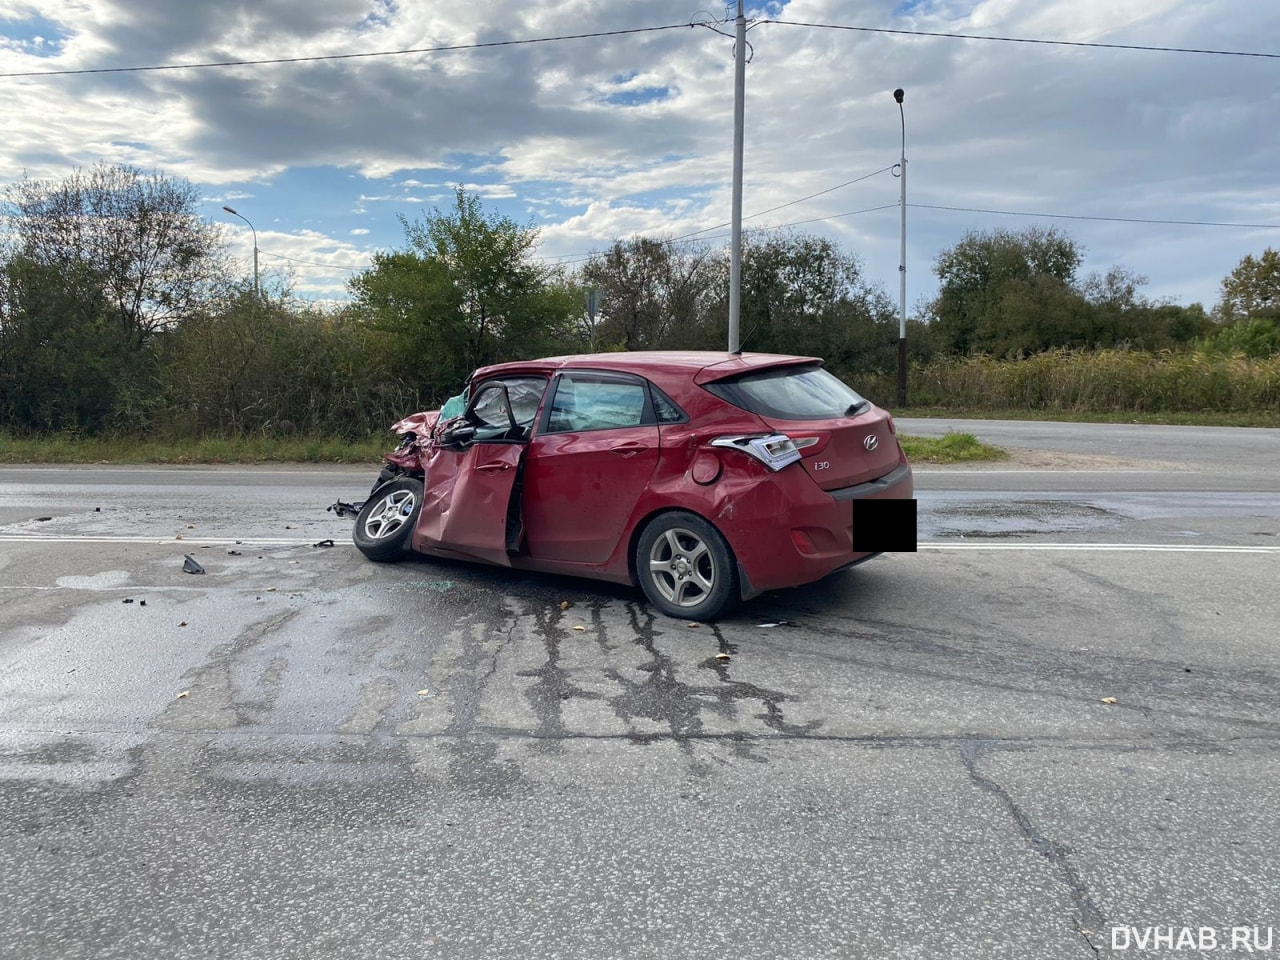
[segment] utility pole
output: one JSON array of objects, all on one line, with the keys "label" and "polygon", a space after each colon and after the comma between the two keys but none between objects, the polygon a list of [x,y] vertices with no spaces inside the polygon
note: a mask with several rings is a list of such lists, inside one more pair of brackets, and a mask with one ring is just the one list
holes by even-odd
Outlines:
[{"label": "utility pole", "polygon": [[740,353],[741,253],[744,133],[746,25],[742,0],[737,1],[735,60],[734,142],[731,227],[731,247],[728,346],[729,353]]},{"label": "utility pole", "polygon": [[899,168],[900,190],[900,251],[899,316],[898,361],[898,395],[897,400],[899,408],[905,408],[907,401],[906,301],[906,218],[907,214],[906,197],[905,118],[903,103],[905,94],[903,88],[897,88],[892,95],[899,106],[902,129],[901,150]]}]

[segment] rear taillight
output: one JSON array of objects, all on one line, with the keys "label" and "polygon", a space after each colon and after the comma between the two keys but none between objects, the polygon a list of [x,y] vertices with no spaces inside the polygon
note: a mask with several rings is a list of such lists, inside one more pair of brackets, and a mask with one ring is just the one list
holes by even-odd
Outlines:
[{"label": "rear taillight", "polygon": [[772,434],[767,436],[749,435],[722,436],[711,440],[711,446],[720,448],[737,450],[754,458],[773,471],[777,471],[788,465],[801,459],[801,453],[791,438],[783,434]]},{"label": "rear taillight", "polygon": [[794,434],[790,436],[796,448],[801,451],[804,456],[816,455],[821,453],[827,446],[831,438],[830,433],[814,433],[812,434]]}]

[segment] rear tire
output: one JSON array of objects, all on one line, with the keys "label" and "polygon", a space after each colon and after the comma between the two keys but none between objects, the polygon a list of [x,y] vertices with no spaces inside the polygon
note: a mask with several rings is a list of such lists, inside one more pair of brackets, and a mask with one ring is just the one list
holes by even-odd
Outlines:
[{"label": "rear tire", "polygon": [[411,535],[422,508],[423,485],[419,480],[409,477],[400,477],[376,488],[361,509],[355,521],[353,532],[353,540],[358,549],[370,560],[384,562],[397,560],[406,552]]},{"label": "rear tire", "polygon": [[713,620],[731,608],[739,598],[736,565],[731,551],[723,537],[711,523],[691,513],[673,511],[657,515],[643,530],[637,542],[634,558],[635,569],[640,585],[650,602],[667,616],[700,621]]}]

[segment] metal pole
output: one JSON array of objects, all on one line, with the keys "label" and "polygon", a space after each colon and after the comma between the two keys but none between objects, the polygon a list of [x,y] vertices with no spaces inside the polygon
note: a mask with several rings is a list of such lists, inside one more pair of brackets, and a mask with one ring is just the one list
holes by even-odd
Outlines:
[{"label": "metal pole", "polygon": [[729,307],[728,350],[731,354],[740,352],[739,332],[740,328],[741,249],[743,176],[746,27],[742,0],[738,0],[736,24],[733,182],[732,191],[730,288]]},{"label": "metal pole", "polygon": [[907,401],[906,301],[906,177],[907,161],[905,155],[905,116],[903,106],[904,90],[900,88],[894,91],[894,97],[899,106],[902,129],[902,140],[899,169],[900,189],[900,255],[898,365],[898,407],[905,408]]},{"label": "metal pole", "polygon": [[254,282],[255,298],[260,300],[259,269],[258,247],[256,235],[256,230],[251,222],[245,217],[232,208],[224,205],[222,209],[227,212],[243,220],[246,224],[250,226],[253,238],[253,250],[254,258],[253,262],[254,272]]}]

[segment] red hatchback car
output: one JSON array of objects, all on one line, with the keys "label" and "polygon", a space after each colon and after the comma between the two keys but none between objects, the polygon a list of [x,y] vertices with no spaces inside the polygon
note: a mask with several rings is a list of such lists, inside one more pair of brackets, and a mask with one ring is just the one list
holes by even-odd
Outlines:
[{"label": "red hatchback car", "polygon": [[823,368],[819,358],[702,352],[630,352],[560,357],[487,366],[473,373],[464,392],[439,411],[412,415],[392,427],[401,439],[355,521],[354,543],[370,560],[393,560],[406,551],[639,585],[652,603],[667,615],[696,620],[714,619],[734,603],[765,591],[809,583],[886,550],[915,549],[914,479],[891,418]]}]

